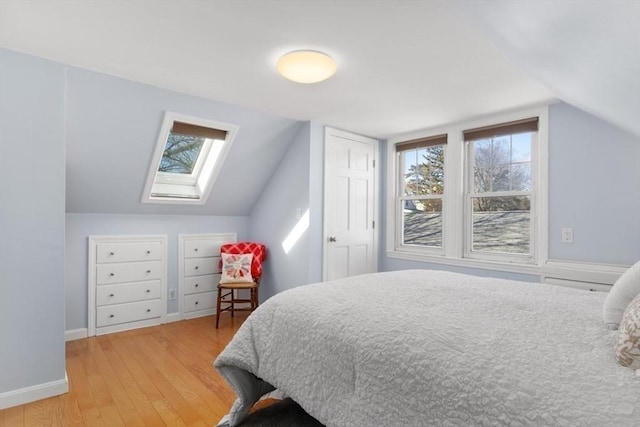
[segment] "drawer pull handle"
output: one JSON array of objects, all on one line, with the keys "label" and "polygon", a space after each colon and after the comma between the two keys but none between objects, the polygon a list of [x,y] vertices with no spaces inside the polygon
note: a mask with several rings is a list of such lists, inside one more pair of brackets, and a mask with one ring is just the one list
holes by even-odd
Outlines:
[{"label": "drawer pull handle", "polygon": [[199,288],[199,284],[195,284],[196,289],[198,286]]},{"label": "drawer pull handle", "polygon": [[108,295],[110,296],[108,297],[114,297],[114,294],[112,293]]},{"label": "drawer pull handle", "polygon": [[108,274],[111,276],[112,276],[116,275],[113,273]]},{"label": "drawer pull handle", "polygon": [[198,248],[194,248],[194,251],[197,252],[198,250]]},{"label": "drawer pull handle", "polygon": [[108,317],[113,318],[116,316],[113,314],[112,314]]},{"label": "drawer pull handle", "polygon": [[195,270],[198,270],[199,267],[197,266],[195,266]]},{"label": "drawer pull handle", "polygon": [[196,300],[195,305],[198,305],[200,303],[197,301]]},{"label": "drawer pull handle", "polygon": [[146,251],[147,254],[151,254],[151,251],[149,250]]},{"label": "drawer pull handle", "polygon": [[151,312],[151,309],[148,309],[145,311],[150,312]]},{"label": "drawer pull handle", "polygon": [[150,293],[150,290],[148,289],[147,288],[146,293]]},{"label": "drawer pull handle", "polygon": [[112,256],[116,254],[114,252],[109,252],[111,253],[108,255]]},{"label": "drawer pull handle", "polygon": [[151,273],[151,270],[147,270],[147,273]]}]

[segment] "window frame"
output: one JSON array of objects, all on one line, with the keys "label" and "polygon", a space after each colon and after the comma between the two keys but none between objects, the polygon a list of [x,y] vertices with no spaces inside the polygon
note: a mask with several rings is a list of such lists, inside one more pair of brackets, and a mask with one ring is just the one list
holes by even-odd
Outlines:
[{"label": "window frame", "polygon": [[[142,203],[179,204],[205,204],[213,186],[236,136],[239,127],[232,124],[166,111],[164,116],[142,196]],[[199,154],[191,174],[184,174],[158,171],[159,166],[162,160],[168,137],[175,121],[218,130],[226,132],[225,138],[219,150],[214,150],[215,140],[207,139],[200,150]],[[158,196],[157,193],[165,193],[167,196]],[[217,151],[217,155],[214,160],[212,157]]]},{"label": "window frame", "polygon": [[[446,175],[443,180],[445,190],[442,194],[419,196],[404,196],[404,183],[400,178],[400,174],[404,175],[404,166],[402,158],[402,154],[410,150],[404,149],[396,149],[394,159],[396,164],[396,168],[395,195],[396,213],[398,220],[396,223],[396,247],[427,254],[433,254],[440,255],[444,254],[444,250],[445,238],[444,239],[446,217],[445,212],[445,197],[447,185]],[[431,246],[403,243],[404,227],[404,202],[408,200],[415,200],[417,199],[427,200],[434,199],[440,199],[442,204],[442,219],[441,242],[441,246]],[[447,148],[447,134],[431,134],[419,139],[421,140],[431,140],[444,139],[444,143],[430,145],[433,146],[443,146],[444,152],[445,170],[446,172]],[[413,141],[404,141],[396,144],[396,148],[408,145]]]},{"label": "window frame", "polygon": [[[536,237],[537,225],[535,221],[538,201],[536,183],[538,179],[537,157],[538,131],[532,136],[531,147],[531,190],[494,191],[482,193],[475,192],[474,188],[473,151],[470,144],[475,140],[464,141],[464,192],[464,228],[465,232],[464,245],[464,258],[510,262],[525,264],[536,264],[536,251],[537,241]],[[484,193],[488,197],[499,197],[526,196],[530,198],[529,245],[529,252],[525,254],[518,254],[473,250],[473,209],[472,198],[481,197]]]},{"label": "window frame", "polygon": [[[421,130],[396,136],[387,140],[386,172],[387,176],[386,221],[386,254],[388,258],[425,262],[429,263],[536,275],[540,273],[540,267],[548,260],[548,105],[536,106]],[[536,165],[532,167],[532,190],[537,198],[530,203],[535,204],[535,214],[532,214],[531,222],[535,227],[531,237],[531,249],[533,256],[529,261],[518,257],[472,256],[465,254],[470,231],[465,229],[465,220],[468,209],[466,199],[466,152],[463,131],[533,117],[538,117],[538,131],[536,147],[532,149],[532,159],[536,157]],[[399,244],[401,222],[396,202],[399,192],[399,187],[396,180],[399,172],[395,146],[405,141],[447,133],[447,143],[445,149],[445,164],[443,206],[443,239],[441,251],[428,250],[431,248],[413,248]]]}]

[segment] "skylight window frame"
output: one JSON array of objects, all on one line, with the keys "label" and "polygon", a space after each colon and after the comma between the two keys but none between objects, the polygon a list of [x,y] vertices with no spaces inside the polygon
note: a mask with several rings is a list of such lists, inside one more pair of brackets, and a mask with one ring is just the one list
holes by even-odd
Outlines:
[{"label": "skylight window frame", "polygon": [[[141,203],[182,204],[190,204],[201,205],[206,203],[212,188],[234,140],[239,128],[237,125],[166,111],[160,129],[158,139],[143,192]],[[218,130],[226,132],[226,135],[220,150],[214,150],[216,140],[206,139],[201,149],[191,174],[187,174],[164,172],[158,170],[162,160],[169,135],[173,127],[175,121]],[[209,158],[218,151],[218,156],[214,161]]]}]

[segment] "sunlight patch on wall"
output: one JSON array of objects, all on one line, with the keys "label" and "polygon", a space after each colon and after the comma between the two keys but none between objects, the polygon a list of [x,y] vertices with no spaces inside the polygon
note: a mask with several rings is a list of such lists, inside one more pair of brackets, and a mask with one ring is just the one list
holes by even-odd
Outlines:
[{"label": "sunlight patch on wall", "polygon": [[309,226],[309,211],[308,208],[299,220],[282,243],[282,247],[287,255],[289,252]]}]

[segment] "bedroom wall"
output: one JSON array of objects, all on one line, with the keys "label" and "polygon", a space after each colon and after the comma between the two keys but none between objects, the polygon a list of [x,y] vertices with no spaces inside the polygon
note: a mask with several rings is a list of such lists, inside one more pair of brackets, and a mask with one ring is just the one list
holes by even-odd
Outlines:
[{"label": "bedroom wall", "polygon": [[[640,139],[566,103],[560,103],[549,106],[549,260],[603,264],[630,265],[640,258],[640,153]],[[380,271],[387,271],[412,268],[435,268],[483,276],[491,276],[529,281],[540,281],[539,276],[450,266],[390,258],[381,249],[379,261]],[[574,231],[574,244],[561,243],[561,228],[572,227]],[[382,224],[386,224],[386,206],[381,203]],[[386,166],[386,150],[381,146],[382,164]],[[381,233],[381,248],[385,247],[385,234]],[[383,184],[382,195],[383,201],[388,191]]]},{"label": "bedroom wall", "polygon": [[[91,213],[248,216],[264,186],[281,160],[301,126],[301,122],[225,103],[173,91],[73,67],[68,67],[67,136],[67,212]],[[163,117],[166,111],[237,125],[239,129],[205,205],[141,203],[143,191],[157,143]]]},{"label": "bedroom wall", "polygon": [[308,227],[302,228],[299,237],[287,252],[283,246],[285,240],[298,224],[303,222],[304,215],[309,209],[310,125],[306,122],[294,139],[291,146],[279,165],[252,211],[249,224],[249,234],[253,240],[260,241],[266,244],[268,249],[268,259],[264,266],[263,276],[260,289],[260,300],[263,301],[277,293],[307,282],[309,242]]},{"label": "bedroom wall", "polygon": [[[629,265],[640,259],[640,174],[640,139],[572,106],[563,103],[550,106],[549,115],[549,167],[550,171],[549,198],[549,259]],[[561,229],[565,227],[572,227],[574,231],[574,244],[561,243]]]},{"label": "bedroom wall", "polygon": [[310,223],[308,231],[309,241],[308,279],[307,283],[314,283],[322,280],[323,260],[324,218],[324,126],[317,122],[312,121],[310,124],[310,146],[309,189]]},{"label": "bedroom wall", "polygon": [[[178,288],[178,234],[236,232],[239,239],[248,239],[249,217],[221,217],[190,215],[143,215],[66,213],[66,278],[65,282],[66,314],[66,331],[71,332],[87,328],[87,313],[88,235],[112,235],[163,234],[168,236],[168,265],[167,288]],[[168,301],[167,314],[180,312],[177,299]]]},{"label": "bedroom wall", "polygon": [[0,320],[0,409],[33,399],[46,397],[66,391],[64,334],[65,328],[64,274],[65,190],[65,132],[64,113],[65,91],[65,68],[59,64],[0,49]]}]

